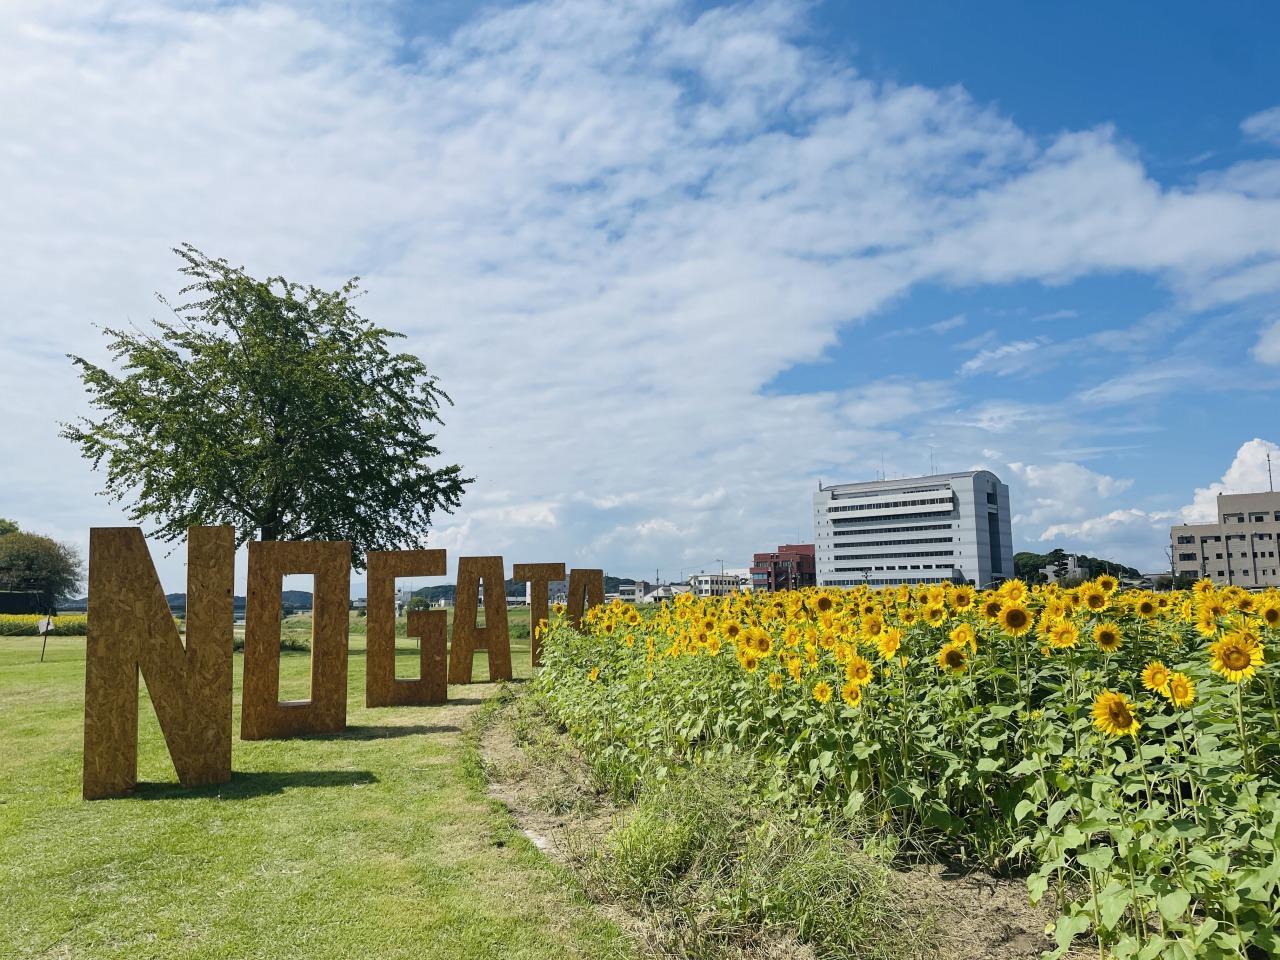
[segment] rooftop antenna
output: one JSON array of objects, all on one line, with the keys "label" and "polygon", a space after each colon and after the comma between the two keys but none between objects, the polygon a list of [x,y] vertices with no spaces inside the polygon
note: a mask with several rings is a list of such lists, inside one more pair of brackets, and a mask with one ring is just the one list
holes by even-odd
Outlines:
[{"label": "rooftop antenna", "polygon": [[1269,450],[1266,456],[1267,462],[1269,486],[1270,491],[1274,493],[1274,488],[1272,476],[1271,459],[1271,453]]},{"label": "rooftop antenna", "polygon": [[935,473],[934,460],[934,449],[931,444],[929,448],[930,456],[930,475],[933,475]]}]

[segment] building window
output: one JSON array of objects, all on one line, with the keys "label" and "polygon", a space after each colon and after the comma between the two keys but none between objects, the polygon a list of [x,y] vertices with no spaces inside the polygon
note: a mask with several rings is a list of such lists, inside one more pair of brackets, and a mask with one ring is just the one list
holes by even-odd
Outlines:
[{"label": "building window", "polygon": [[1179,561],[1194,561],[1197,559],[1197,555],[1194,553],[1179,553]]},{"label": "building window", "polygon": [[1191,544],[1195,542],[1194,536],[1181,535],[1177,539],[1177,544]]}]

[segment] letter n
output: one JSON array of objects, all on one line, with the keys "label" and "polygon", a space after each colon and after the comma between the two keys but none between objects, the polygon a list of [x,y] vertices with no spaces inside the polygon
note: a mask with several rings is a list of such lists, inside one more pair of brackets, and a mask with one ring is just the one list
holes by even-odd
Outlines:
[{"label": "letter n", "polygon": [[231,527],[194,527],[188,533],[186,645],[180,636],[139,528],[93,528],[90,533],[83,795],[88,800],[128,794],[137,783],[138,676],[141,671],[180,782],[187,787],[227,782],[231,775],[231,707],[232,701],[234,533]]}]

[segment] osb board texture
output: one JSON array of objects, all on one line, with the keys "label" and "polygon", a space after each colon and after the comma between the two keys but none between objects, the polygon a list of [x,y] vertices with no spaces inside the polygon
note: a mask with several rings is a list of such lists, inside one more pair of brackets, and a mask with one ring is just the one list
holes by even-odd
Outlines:
[{"label": "osb board texture", "polygon": [[86,643],[85,729],[82,791],[87,800],[128,794],[137,783],[138,677],[140,670],[180,781],[187,787],[226,782],[231,776],[231,738],[234,536],[231,527],[197,527],[188,533],[187,632],[184,646],[153,565],[140,528],[93,528],[90,533],[88,625]]},{"label": "osb board texture", "polygon": [[447,700],[448,668],[447,635],[447,613],[442,610],[424,611],[419,610],[409,612],[407,628],[408,636],[420,638],[420,678],[415,681],[397,681],[396,692],[412,689],[414,699],[398,701],[403,704],[426,705],[444,704]]},{"label": "osb board texture", "polygon": [[[412,611],[409,616],[410,636],[421,637],[419,676],[415,679],[397,679],[395,675],[396,644],[395,581],[397,577],[439,576],[446,574],[446,552],[441,549],[428,550],[370,551],[367,556],[367,618],[366,707],[427,705],[445,702],[441,692],[447,684],[447,665],[444,660],[447,614],[443,611]],[[437,632],[439,636],[439,659],[435,657],[434,645]],[[439,671],[436,678],[431,671]]]},{"label": "osb board texture", "polygon": [[[512,670],[505,590],[504,564],[501,556],[463,557],[459,559],[452,640],[450,650],[449,683],[472,683],[473,654],[477,648],[487,649],[490,681],[511,680]],[[477,626],[480,581],[484,583],[485,627]]]},{"label": "osb board texture", "polygon": [[531,653],[532,665],[536,667],[541,665],[541,639],[538,625],[549,621],[549,583],[565,580],[565,565],[561,563],[528,563],[514,565],[513,578],[518,581],[524,581],[531,584],[530,597],[530,613]]},{"label": "osb board texture", "polygon": [[[273,542],[250,542],[241,723],[241,739],[252,740],[338,732],[346,726],[350,571],[350,544],[346,542]],[[279,657],[282,577],[291,574],[314,574],[313,627],[311,650],[311,693],[310,700],[279,702]]]},{"label": "osb board texture", "polygon": [[586,609],[603,604],[604,600],[604,571],[600,569],[591,569],[574,569],[570,571],[567,589],[566,613],[574,629],[581,629],[581,620]]}]

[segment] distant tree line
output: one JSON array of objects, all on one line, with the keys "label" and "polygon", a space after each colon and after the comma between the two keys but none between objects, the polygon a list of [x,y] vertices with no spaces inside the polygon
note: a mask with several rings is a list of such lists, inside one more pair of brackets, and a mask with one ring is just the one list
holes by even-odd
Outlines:
[{"label": "distant tree line", "polygon": [[[1044,583],[1049,579],[1044,572],[1045,567],[1055,567],[1058,580],[1065,579],[1068,569],[1068,554],[1060,548],[1055,548],[1048,553],[1020,552],[1014,555],[1015,576],[1029,584]],[[1113,561],[1092,557],[1082,554],[1074,554],[1076,562],[1084,579],[1092,579],[1105,573],[1118,577],[1137,579],[1141,577],[1140,570]]]}]

